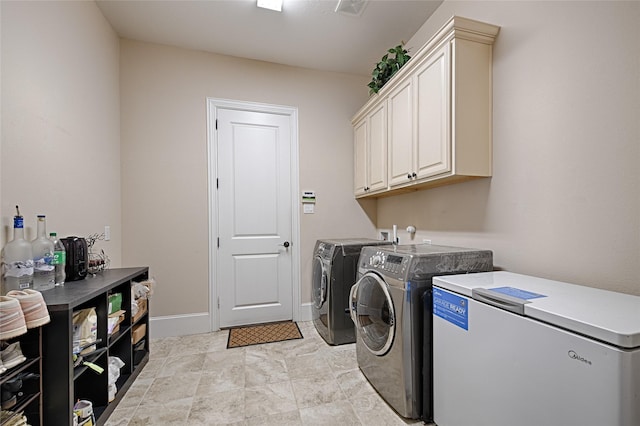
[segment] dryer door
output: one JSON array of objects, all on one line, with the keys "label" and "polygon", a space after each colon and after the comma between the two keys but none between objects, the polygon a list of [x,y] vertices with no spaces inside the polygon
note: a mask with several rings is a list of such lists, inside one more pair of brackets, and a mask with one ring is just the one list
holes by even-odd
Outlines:
[{"label": "dryer door", "polygon": [[312,278],[312,291],[313,301],[315,308],[320,309],[326,300],[328,279],[326,268],[322,259],[320,256],[316,256],[313,261]]},{"label": "dryer door", "polygon": [[395,334],[395,318],[393,302],[387,285],[381,277],[374,273],[368,272],[363,275],[354,286],[350,305],[351,315],[356,326],[358,338],[362,341],[366,348],[376,355],[381,356],[386,354],[392,345]]}]

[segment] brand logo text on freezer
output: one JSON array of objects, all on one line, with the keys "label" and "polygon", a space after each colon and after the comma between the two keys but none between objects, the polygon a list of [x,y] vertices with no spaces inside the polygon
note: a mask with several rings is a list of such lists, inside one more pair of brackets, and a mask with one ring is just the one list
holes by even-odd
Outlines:
[{"label": "brand logo text on freezer", "polygon": [[572,359],[583,362],[584,363],[590,365],[592,365],[592,362],[589,360],[581,356],[574,351],[573,350],[569,350],[571,351],[568,351],[568,356]]}]

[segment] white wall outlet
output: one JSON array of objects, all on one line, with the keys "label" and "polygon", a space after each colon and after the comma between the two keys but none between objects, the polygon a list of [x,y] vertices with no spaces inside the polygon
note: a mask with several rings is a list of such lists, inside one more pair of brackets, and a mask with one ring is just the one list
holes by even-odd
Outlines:
[{"label": "white wall outlet", "polygon": [[106,241],[110,241],[110,225],[109,227],[108,225],[104,227],[104,240]]},{"label": "white wall outlet", "polygon": [[423,244],[430,244],[432,243],[431,239],[423,239]]}]

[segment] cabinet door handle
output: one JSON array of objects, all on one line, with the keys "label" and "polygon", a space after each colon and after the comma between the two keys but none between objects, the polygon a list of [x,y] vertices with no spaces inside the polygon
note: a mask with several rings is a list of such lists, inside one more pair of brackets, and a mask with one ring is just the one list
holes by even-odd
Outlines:
[{"label": "cabinet door handle", "polygon": [[417,176],[417,175],[414,171],[412,174],[413,179],[414,178],[418,177]]},{"label": "cabinet door handle", "polygon": [[407,178],[410,179],[412,178],[411,174],[407,174]]}]

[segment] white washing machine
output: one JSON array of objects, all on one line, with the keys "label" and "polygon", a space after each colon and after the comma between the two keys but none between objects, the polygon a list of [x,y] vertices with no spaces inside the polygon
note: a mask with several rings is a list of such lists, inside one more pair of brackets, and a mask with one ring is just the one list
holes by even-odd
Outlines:
[{"label": "white washing machine", "polygon": [[363,246],[390,245],[389,241],[362,239],[332,239],[318,240],[315,245],[312,272],[313,319],[316,329],[326,342],[331,345],[341,345],[355,342],[355,328],[349,314],[349,291],[357,279],[358,269],[358,259]]},{"label": "white washing machine", "polygon": [[350,313],[356,328],[356,351],[359,368],[377,391],[394,410],[403,417],[430,421],[432,417],[432,367],[431,310],[425,315],[425,309],[430,309],[432,280],[434,276],[460,273],[492,271],[493,267],[492,251],[431,245],[405,245],[382,247],[364,247],[359,258],[358,280],[351,290],[350,299]]}]

